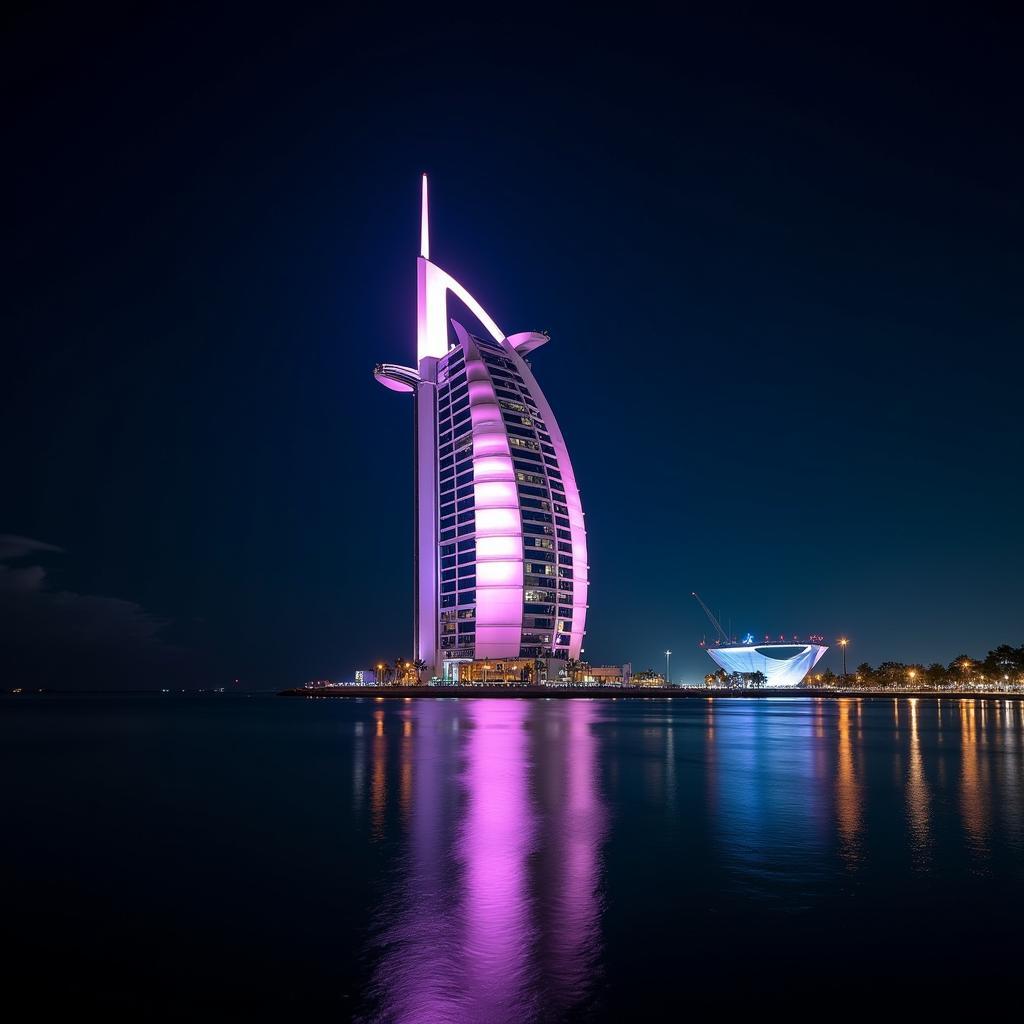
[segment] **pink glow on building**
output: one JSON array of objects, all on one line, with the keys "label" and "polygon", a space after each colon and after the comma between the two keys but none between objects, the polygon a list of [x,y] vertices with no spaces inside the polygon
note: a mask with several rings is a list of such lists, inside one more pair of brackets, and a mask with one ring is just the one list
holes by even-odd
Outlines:
[{"label": "pink glow on building", "polygon": [[449,291],[460,299],[495,340],[503,340],[504,336],[498,327],[475,298],[457,281],[426,258],[420,257],[418,261],[418,359],[429,357],[442,358],[449,349],[448,338],[447,296]]},{"label": "pink glow on building", "polygon": [[429,214],[428,191],[428,181],[426,173],[422,174],[421,193],[421,236],[420,255],[424,260],[429,260],[430,256],[429,249]]},{"label": "pink glow on building", "polygon": [[[421,197],[421,254],[417,260],[417,368],[381,363],[374,375],[391,390],[414,393],[416,405],[416,567],[415,654],[438,676],[457,661],[527,657],[580,658],[585,628],[589,574],[583,513],[567,449],[550,407],[523,357],[550,341],[542,332],[523,332],[507,337],[469,291],[430,260],[428,183],[423,175]],[[447,316],[449,292],[462,301],[483,328],[478,338]],[[529,616],[524,609],[528,574],[549,596],[532,600]],[[471,459],[472,501],[466,495]],[[474,530],[466,529],[471,506]]]}]

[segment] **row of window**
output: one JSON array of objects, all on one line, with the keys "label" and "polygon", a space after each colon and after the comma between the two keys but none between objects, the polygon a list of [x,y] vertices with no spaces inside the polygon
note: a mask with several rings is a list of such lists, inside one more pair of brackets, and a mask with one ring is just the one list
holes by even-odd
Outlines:
[{"label": "row of window", "polygon": [[[485,339],[475,339],[491,375],[513,456],[522,518],[524,558],[524,627],[522,654],[529,657],[567,646],[572,622],[570,608],[561,606],[572,598],[571,537],[564,487],[549,433],[512,359],[505,357],[502,347]],[[470,644],[476,634],[456,633],[455,615],[474,615],[474,609],[452,607],[475,601],[475,590],[462,588],[475,584],[475,554],[472,473],[472,446],[468,391],[463,375],[440,400],[439,457],[441,462],[442,532],[442,619],[446,624],[446,650],[455,643]],[[473,621],[465,621],[466,628],[473,628]]]},{"label": "row of window", "polygon": [[442,622],[448,622],[456,620],[468,620],[475,619],[475,609],[461,609],[457,611],[447,611],[442,613],[441,618]]}]

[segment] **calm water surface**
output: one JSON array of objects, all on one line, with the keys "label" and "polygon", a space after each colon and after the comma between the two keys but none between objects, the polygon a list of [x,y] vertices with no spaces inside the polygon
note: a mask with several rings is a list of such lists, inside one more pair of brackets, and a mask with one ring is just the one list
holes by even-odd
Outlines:
[{"label": "calm water surface", "polygon": [[287,1012],[401,1022],[643,1019],[661,1015],[685,993],[805,991],[854,975],[858,986],[909,975],[925,987],[1017,973],[1024,904],[1024,703],[968,699],[741,699],[653,701],[510,700],[308,701],[261,696],[21,698],[0,700],[0,767],[3,771],[3,920],[16,948],[7,955],[5,992],[31,992],[38,1005],[139,1010],[233,1009],[260,1016]]}]

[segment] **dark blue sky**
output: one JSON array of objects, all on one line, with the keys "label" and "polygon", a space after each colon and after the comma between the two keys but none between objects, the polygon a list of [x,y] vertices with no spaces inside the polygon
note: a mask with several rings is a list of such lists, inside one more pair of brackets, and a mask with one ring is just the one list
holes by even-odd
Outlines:
[{"label": "dark blue sky", "polygon": [[0,593],[7,633],[4,677],[78,682],[283,685],[408,653],[411,615],[411,403],[373,383],[374,362],[413,360],[418,173],[432,174],[432,257],[471,288],[505,330],[549,329],[554,340],[532,360],[570,446],[588,520],[592,580],[587,659],[659,666],[669,645],[676,675],[701,676],[710,663],[696,646],[707,626],[689,595],[696,588],[738,631],[849,634],[851,660],[942,660],[1024,640],[1022,509],[1022,90],[1020,25],[977,17],[779,21],[743,11],[657,23],[592,15],[563,24],[543,9],[502,22],[234,15],[68,18],[52,9],[16,17],[6,34],[10,223],[5,271],[3,445]]}]

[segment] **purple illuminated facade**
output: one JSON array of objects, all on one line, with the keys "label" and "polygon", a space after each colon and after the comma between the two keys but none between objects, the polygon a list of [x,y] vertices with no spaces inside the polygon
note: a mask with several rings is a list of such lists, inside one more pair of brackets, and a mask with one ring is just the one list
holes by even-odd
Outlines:
[{"label": "purple illuminated facade", "polygon": [[[549,340],[546,334],[531,332],[505,335],[469,291],[429,259],[427,176],[422,178],[421,254],[418,261],[417,367],[381,363],[375,370],[376,379],[390,389],[413,394],[415,402],[416,457],[415,652],[433,675],[456,676],[459,662],[521,658],[579,658],[584,634],[588,581],[586,537],[579,494],[564,439],[525,357]],[[479,323],[477,334],[447,316],[448,293],[455,295]]]}]

